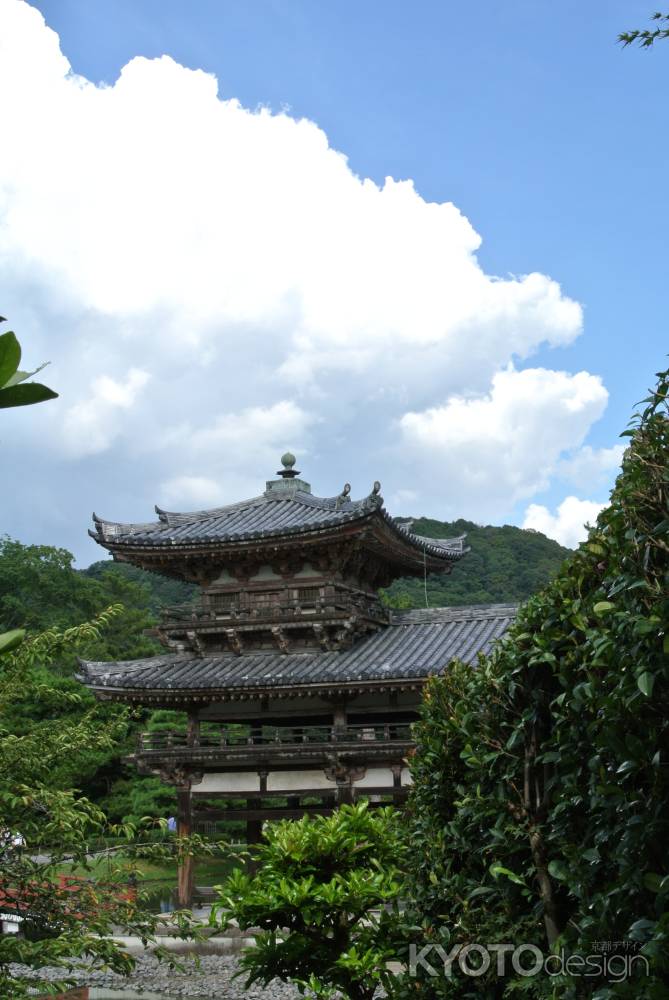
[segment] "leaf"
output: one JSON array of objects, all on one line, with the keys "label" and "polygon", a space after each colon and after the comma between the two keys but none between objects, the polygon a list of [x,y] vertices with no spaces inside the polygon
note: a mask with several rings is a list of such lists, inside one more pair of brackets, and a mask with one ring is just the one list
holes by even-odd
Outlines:
[{"label": "leaf", "polygon": [[0,634],[0,654],[8,653],[20,645],[24,639],[27,632],[23,629],[16,629]]},{"label": "leaf", "polygon": [[628,772],[634,769],[635,763],[630,760],[626,760],[617,768],[616,774],[623,774]]},{"label": "leaf", "polygon": [[600,601],[594,605],[593,610],[594,614],[600,615],[605,613],[611,610],[615,609],[615,605],[611,602],[607,601]]},{"label": "leaf", "polygon": [[637,685],[640,691],[645,695],[649,697],[652,695],[653,688],[655,680],[655,675],[647,671],[646,671],[637,677]]},{"label": "leaf", "polygon": [[525,886],[524,880],[507,868],[497,863],[495,863],[490,866],[490,873],[497,879],[501,874],[516,884]]},{"label": "leaf", "polygon": [[469,894],[468,899],[473,899],[477,897],[491,894],[495,891],[491,888],[482,886],[475,889]]},{"label": "leaf", "polygon": [[13,332],[9,331],[0,336],[0,387],[5,386],[9,380],[17,370],[21,357],[21,349],[18,340]]},{"label": "leaf", "polygon": [[34,404],[58,397],[58,393],[39,383],[25,383],[27,384],[16,385],[6,388],[0,389],[0,408],[4,408]]},{"label": "leaf", "polygon": [[569,873],[564,863],[558,860],[554,860],[548,863],[548,873],[554,878],[560,881],[565,881],[569,878]]}]

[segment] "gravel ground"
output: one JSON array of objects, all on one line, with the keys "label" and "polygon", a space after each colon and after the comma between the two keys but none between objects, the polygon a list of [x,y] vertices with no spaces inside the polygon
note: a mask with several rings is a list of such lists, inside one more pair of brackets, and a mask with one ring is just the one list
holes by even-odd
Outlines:
[{"label": "gravel ground", "polygon": [[[81,977],[81,984],[112,990],[145,990],[163,995],[167,998],[205,998],[211,1000],[292,1000],[300,995],[296,988],[275,980],[266,987],[258,985],[245,990],[243,977],[235,980],[231,979],[238,967],[237,958],[225,956],[201,956],[197,962],[191,959],[180,958],[184,971],[173,970],[148,954],[137,958],[134,974],[128,978],[109,972],[93,972]],[[62,977],[62,970],[43,970],[55,979]]]}]

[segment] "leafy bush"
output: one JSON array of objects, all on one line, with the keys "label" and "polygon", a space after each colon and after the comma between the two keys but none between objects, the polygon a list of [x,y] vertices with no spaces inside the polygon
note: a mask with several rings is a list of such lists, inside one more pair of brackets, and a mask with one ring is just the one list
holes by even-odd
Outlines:
[{"label": "leafy bush", "polygon": [[601,957],[604,944],[617,952],[616,969],[634,957],[630,975],[548,976],[496,975],[494,961],[489,972],[475,979],[461,975],[455,962],[453,977],[406,979],[402,989],[409,996],[497,998],[523,996],[665,998],[669,976],[669,865],[665,846],[669,840],[669,422],[667,415],[668,371],[626,433],[631,438],[611,500],[584,543],[548,588],[525,606],[505,641],[473,671],[458,662],[429,683],[413,766],[414,788],[410,815],[416,922],[412,940],[445,946],[495,942],[531,943],[545,951]]},{"label": "leafy bush", "polygon": [[255,947],[244,952],[241,965],[248,975],[247,986],[258,981],[266,986],[274,977],[293,982],[314,996],[331,997],[338,991],[352,1000],[370,1000],[379,984],[388,987],[390,978],[385,966],[392,953],[390,943],[391,911],[400,892],[400,866],[402,854],[397,815],[391,807],[369,811],[367,804],[345,805],[331,815],[267,824],[264,833],[265,843],[258,848],[256,874],[237,868],[220,890],[221,902],[212,910],[212,922],[226,924],[235,919],[242,929],[261,927]]}]

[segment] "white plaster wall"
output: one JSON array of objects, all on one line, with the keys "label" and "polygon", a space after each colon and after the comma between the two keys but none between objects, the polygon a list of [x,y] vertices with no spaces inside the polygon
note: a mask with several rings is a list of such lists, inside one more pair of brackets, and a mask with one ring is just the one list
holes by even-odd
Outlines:
[{"label": "white plaster wall", "polygon": [[335,783],[328,780],[322,770],[296,770],[292,771],[277,771],[269,774],[267,780],[267,791],[294,791],[314,789],[326,789],[331,790],[336,787]]},{"label": "white plaster wall", "polygon": [[260,779],[258,773],[248,772],[240,772],[238,773],[208,773],[204,775],[202,781],[192,788],[198,795],[212,792],[260,792]]},{"label": "white plaster wall", "polygon": [[393,774],[391,768],[368,768],[364,777],[354,783],[357,789],[363,789],[367,787],[393,787]]}]

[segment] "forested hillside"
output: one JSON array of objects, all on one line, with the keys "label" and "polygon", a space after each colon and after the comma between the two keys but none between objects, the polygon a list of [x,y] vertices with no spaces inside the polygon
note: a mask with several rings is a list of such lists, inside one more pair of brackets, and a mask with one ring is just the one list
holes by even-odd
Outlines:
[{"label": "forested hillside", "polygon": [[[443,522],[427,518],[413,519],[412,530],[419,535],[434,538],[456,537],[465,533],[470,550],[463,559],[456,563],[450,575],[427,575],[427,602],[430,607],[455,606],[467,604],[521,602],[536,592],[553,578],[570,551],[541,533],[512,526],[481,526],[462,519],[452,522]],[[405,578],[397,581],[385,592],[388,603],[397,608],[425,607],[425,583],[423,579]]]}]

